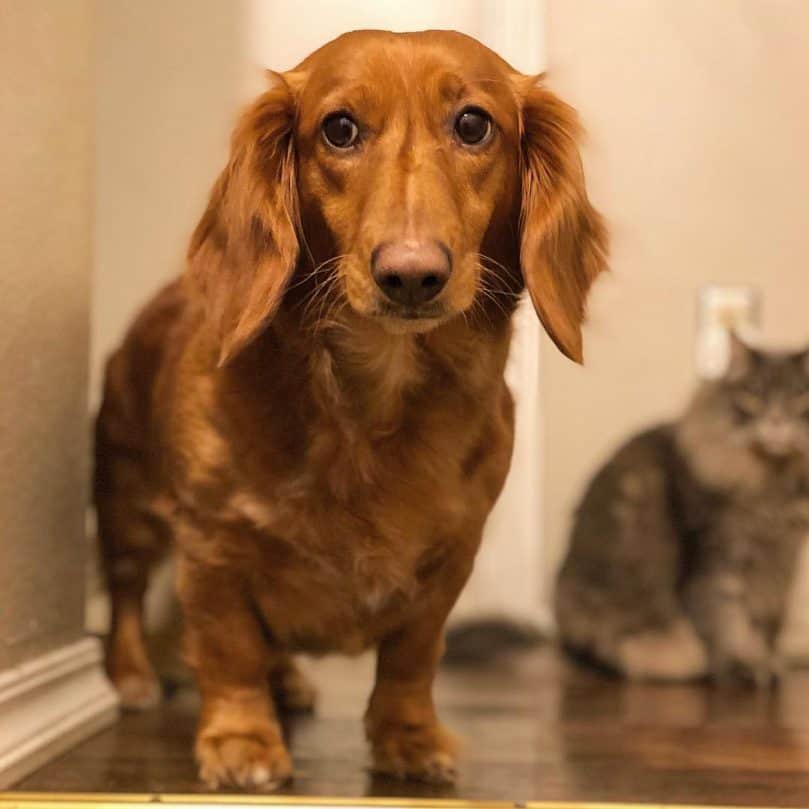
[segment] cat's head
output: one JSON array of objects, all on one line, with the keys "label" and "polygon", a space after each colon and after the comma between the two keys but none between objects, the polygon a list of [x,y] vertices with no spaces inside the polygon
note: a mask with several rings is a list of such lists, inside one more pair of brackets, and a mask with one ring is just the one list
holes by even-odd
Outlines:
[{"label": "cat's head", "polygon": [[809,350],[794,352],[773,352],[754,349],[732,334],[730,358],[727,370],[717,386],[715,404],[724,404],[731,440],[749,449],[767,460],[781,460],[793,457],[809,458]]},{"label": "cat's head", "polygon": [[781,477],[786,463],[803,477],[809,474],[809,349],[798,352],[781,352],[763,351],[749,347],[735,336],[731,336],[731,355],[728,368],[720,379],[707,382],[701,386],[681,419],[676,422],[674,432],[680,451],[698,480],[715,490],[756,492],[769,479]]}]

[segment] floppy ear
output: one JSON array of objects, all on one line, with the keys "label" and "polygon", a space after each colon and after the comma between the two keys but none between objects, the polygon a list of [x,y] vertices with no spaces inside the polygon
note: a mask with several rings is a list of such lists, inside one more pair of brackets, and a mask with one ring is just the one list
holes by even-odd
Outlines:
[{"label": "floppy ear", "polygon": [[233,134],[229,161],[212,190],[208,206],[193,235],[188,254],[188,275],[193,287],[203,296],[206,316],[220,338],[219,366],[224,365],[261,333],[277,309],[297,262],[299,250],[297,234],[298,210],[292,133],[295,111],[292,91],[282,76],[272,73],[275,85],[259,97],[242,115]]},{"label": "floppy ear", "polygon": [[595,277],[606,269],[607,233],[601,217],[588,200],[577,142],[581,132],[575,111],[538,83],[538,77],[520,77],[518,92],[522,104],[521,167],[522,190],[520,226],[520,260],[523,277],[534,307],[549,336],[565,355],[576,362],[581,362],[583,355],[581,328],[584,318],[587,293]]}]

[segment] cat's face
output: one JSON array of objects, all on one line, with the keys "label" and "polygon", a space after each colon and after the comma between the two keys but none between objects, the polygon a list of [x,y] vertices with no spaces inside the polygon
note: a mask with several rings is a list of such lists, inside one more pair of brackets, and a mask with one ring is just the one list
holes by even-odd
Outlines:
[{"label": "cat's face", "polygon": [[761,352],[750,348],[733,337],[730,366],[719,386],[720,398],[724,403],[732,440],[766,459],[779,460],[795,457],[809,458],[809,351],[790,353]]}]

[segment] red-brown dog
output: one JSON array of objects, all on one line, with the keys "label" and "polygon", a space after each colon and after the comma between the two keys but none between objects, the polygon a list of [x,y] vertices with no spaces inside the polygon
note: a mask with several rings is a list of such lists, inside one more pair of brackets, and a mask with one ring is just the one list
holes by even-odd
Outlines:
[{"label": "red-brown dog", "polygon": [[184,610],[187,654],[203,698],[195,751],[203,780],[214,785],[272,786],[290,777],[292,767],[277,721],[276,700],[301,701],[307,694],[289,655],[378,648],[378,668],[365,720],[376,771],[443,782],[454,777],[453,743],[437,720],[430,690],[442,648],[442,626],[471,570],[484,523],[508,471],[513,435],[512,401],[503,379],[513,310],[524,285],[547,331],[565,355],[579,361],[586,290],[605,265],[605,230],[588,201],[576,144],[578,128],[573,112],[532,77],[522,75],[474,39],[452,32],[393,33],[370,31],[347,34],[319,49],[291,72],[272,76],[272,85],[243,115],[233,137],[231,155],[190,244],[187,273],[153,298],[110,361],[98,424],[96,500],[113,607],[107,669],[128,705],[153,703],[159,690],[144,648],[141,609],[149,568],[173,540],[178,556],[177,590]]}]

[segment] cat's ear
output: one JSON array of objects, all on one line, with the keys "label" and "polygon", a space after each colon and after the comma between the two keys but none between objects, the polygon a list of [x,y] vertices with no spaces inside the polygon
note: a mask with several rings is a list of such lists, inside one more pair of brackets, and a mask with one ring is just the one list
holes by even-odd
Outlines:
[{"label": "cat's ear", "polygon": [[809,375],[809,346],[807,348],[797,354],[797,359],[806,374]]},{"label": "cat's ear", "polygon": [[729,352],[728,362],[725,374],[725,379],[729,381],[735,381],[740,379],[750,372],[754,363],[754,351],[741,339],[736,331],[732,330],[728,332]]}]

